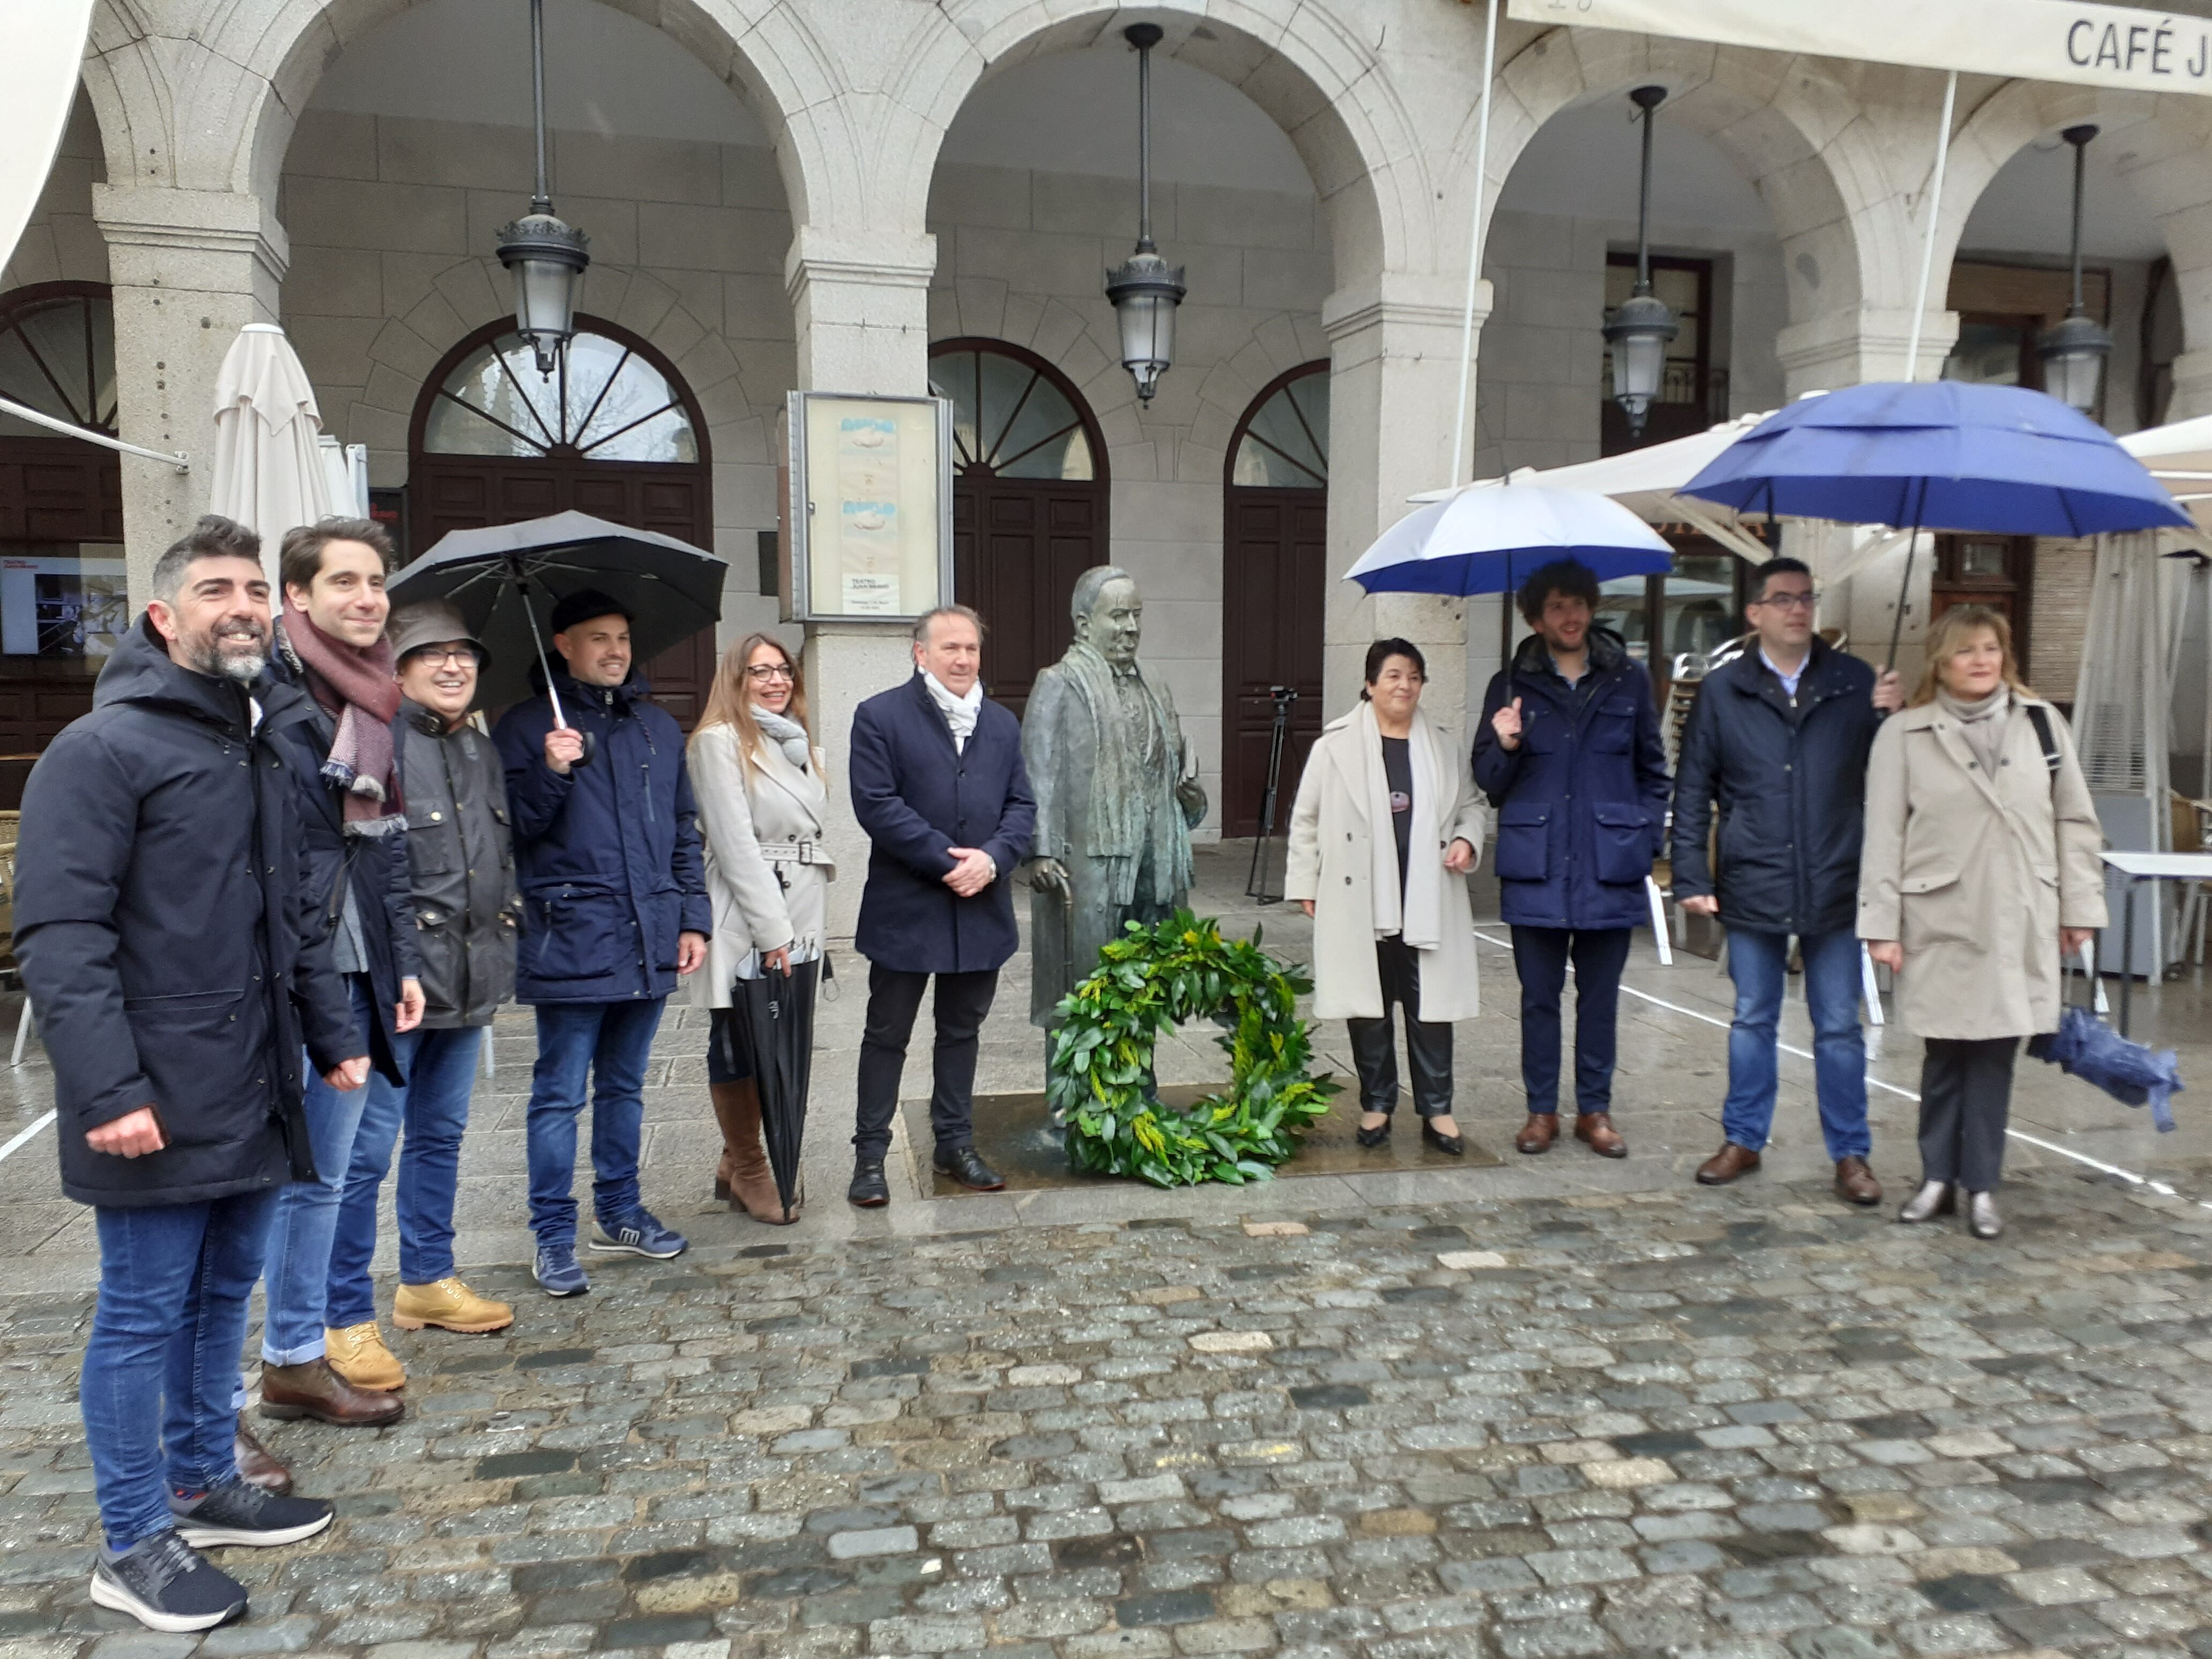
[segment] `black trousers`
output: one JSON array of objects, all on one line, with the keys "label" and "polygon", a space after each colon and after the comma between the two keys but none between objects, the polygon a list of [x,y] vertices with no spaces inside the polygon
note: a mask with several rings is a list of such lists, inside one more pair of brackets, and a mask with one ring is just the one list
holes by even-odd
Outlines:
[{"label": "black trousers", "polygon": [[2008,1037],[1982,1040],[1925,1039],[1918,1133],[1923,1180],[1960,1184],[1970,1192],[1992,1192],[2000,1182],[2013,1074],[2020,1038]]},{"label": "black trousers", "polygon": [[1571,930],[1514,925],[1511,930],[1516,966],[1522,989],[1522,1061],[1528,1112],[1554,1115],[1559,1109],[1562,1036],[1561,1007],[1568,964],[1571,959],[1576,978],[1575,1085],[1577,1113],[1608,1113],[1615,1061],[1618,994],[1632,940],[1632,929]]},{"label": "black trousers", "polygon": [[[870,965],[869,999],[858,1066],[855,1153],[858,1161],[881,1162],[888,1152],[908,1045],[930,975]],[[946,1152],[973,1144],[971,1109],[980,1031],[994,1001],[999,972],[992,970],[936,975],[931,1117],[937,1151]]]},{"label": "black trousers", "polygon": [[1398,935],[1376,940],[1376,951],[1383,1004],[1382,1018],[1347,1021],[1364,1110],[1388,1115],[1393,1111],[1400,1091],[1392,1009],[1402,1007],[1415,1109],[1424,1118],[1450,1114],[1452,1108],[1453,1031],[1449,1023],[1419,1021],[1415,1015],[1419,1005],[1419,952]]}]

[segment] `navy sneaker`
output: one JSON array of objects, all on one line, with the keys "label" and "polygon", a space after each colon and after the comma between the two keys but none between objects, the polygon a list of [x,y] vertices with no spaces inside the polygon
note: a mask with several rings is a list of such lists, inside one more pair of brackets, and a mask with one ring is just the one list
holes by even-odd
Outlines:
[{"label": "navy sneaker", "polygon": [[649,1212],[641,1208],[611,1221],[595,1221],[590,1248],[597,1252],[633,1254],[657,1260],[672,1259],[688,1249],[688,1240],[664,1226]]},{"label": "navy sneaker", "polygon": [[537,1251],[532,1276],[549,1296],[564,1297],[587,1292],[589,1279],[577,1263],[572,1245],[541,1244]]},{"label": "navy sneaker", "polygon": [[199,1548],[228,1546],[265,1547],[289,1545],[320,1533],[331,1524],[334,1506],[322,1500],[277,1496],[240,1480],[231,1480],[191,1498],[173,1491],[168,1500],[178,1533],[187,1545]]},{"label": "navy sneaker", "polygon": [[249,1601],[244,1587],[199,1555],[175,1530],[163,1530],[118,1554],[101,1547],[89,1585],[90,1599],[97,1605],[129,1614],[149,1629],[180,1634],[209,1630],[244,1615]]}]

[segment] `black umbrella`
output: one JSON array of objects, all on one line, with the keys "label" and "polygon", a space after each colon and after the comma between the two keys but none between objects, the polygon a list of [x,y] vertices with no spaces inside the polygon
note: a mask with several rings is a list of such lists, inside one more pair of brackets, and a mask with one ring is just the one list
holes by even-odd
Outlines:
[{"label": "black umbrella", "polygon": [[822,962],[818,960],[793,963],[787,975],[764,970],[759,978],[736,980],[732,988],[733,1006],[748,1049],[760,1103],[764,1141],[783,1212],[788,1217],[795,1202],[810,1083],[816,1002]]},{"label": "black umbrella", "polygon": [[[488,706],[521,701],[535,692],[527,673],[532,662],[547,668],[543,641],[555,603],[570,592],[588,589],[604,592],[629,610],[635,659],[646,660],[718,621],[726,565],[722,558],[667,535],[627,527],[574,511],[516,523],[451,532],[392,579],[388,588],[394,605],[442,599],[454,604],[491,655],[479,689]],[[554,718],[567,725],[555,693]]]}]

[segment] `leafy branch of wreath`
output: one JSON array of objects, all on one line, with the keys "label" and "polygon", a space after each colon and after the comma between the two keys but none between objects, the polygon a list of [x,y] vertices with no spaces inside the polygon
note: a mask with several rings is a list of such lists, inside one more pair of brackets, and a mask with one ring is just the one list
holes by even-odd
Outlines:
[{"label": "leafy branch of wreath", "polygon": [[[1296,1017],[1296,997],[1311,989],[1311,981],[1250,941],[1224,940],[1218,921],[1181,910],[1154,925],[1127,922],[1123,936],[1102,947],[1100,968],[1058,1005],[1059,1024],[1048,1069],[1048,1102],[1067,1129],[1070,1159],[1079,1170],[1142,1179],[1167,1188],[1214,1181],[1238,1184],[1272,1178],[1273,1169],[1294,1155],[1302,1133],[1327,1114],[1338,1082],[1311,1072],[1310,1025]],[[1217,1041],[1231,1059],[1231,1081],[1225,1095],[1211,1095],[1180,1112],[1157,1098],[1152,1068],[1155,1043],[1164,1030],[1202,1017],[1224,1028]]]}]

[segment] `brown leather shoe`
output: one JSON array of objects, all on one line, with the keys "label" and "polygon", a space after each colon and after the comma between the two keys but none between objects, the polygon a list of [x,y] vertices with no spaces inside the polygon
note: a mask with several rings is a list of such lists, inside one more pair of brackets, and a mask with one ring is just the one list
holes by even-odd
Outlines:
[{"label": "brown leather shoe", "polygon": [[290,1471],[265,1448],[251,1430],[242,1412],[237,1419],[234,1433],[234,1460],[240,1477],[247,1483],[277,1496],[289,1495],[293,1484]]},{"label": "brown leather shoe", "polygon": [[299,1364],[262,1367],[260,1414],[272,1419],[295,1419],[305,1417],[340,1426],[386,1426],[400,1419],[405,1411],[403,1401],[395,1394],[376,1392],[353,1387],[332,1370],[325,1358]]},{"label": "brown leather shoe", "polygon": [[1522,1154],[1535,1155],[1547,1152],[1554,1142],[1559,1130],[1559,1119],[1556,1113],[1532,1113],[1515,1142],[1516,1150]]},{"label": "brown leather shoe", "polygon": [[1575,1138],[1589,1146],[1597,1155],[1610,1158],[1622,1158],[1627,1155],[1626,1142],[1611,1125],[1609,1112],[1578,1113],[1574,1133]]},{"label": "brown leather shoe", "polygon": [[1853,1205],[1864,1207],[1879,1205],[1882,1196],[1881,1186],[1863,1158],[1853,1156],[1837,1161],[1833,1188],[1838,1197]]},{"label": "brown leather shoe", "polygon": [[1725,1141],[1719,1152],[1698,1167],[1694,1178],[1698,1184],[1711,1186],[1727,1185],[1743,1174],[1758,1170],[1761,1164],[1761,1153],[1735,1143]]}]

